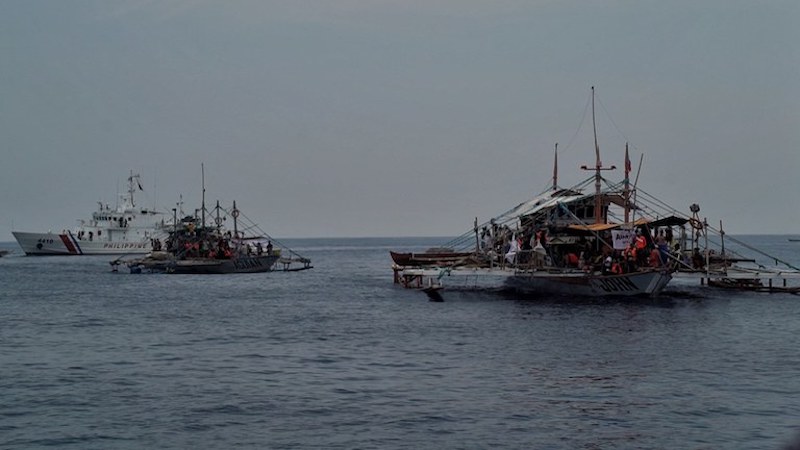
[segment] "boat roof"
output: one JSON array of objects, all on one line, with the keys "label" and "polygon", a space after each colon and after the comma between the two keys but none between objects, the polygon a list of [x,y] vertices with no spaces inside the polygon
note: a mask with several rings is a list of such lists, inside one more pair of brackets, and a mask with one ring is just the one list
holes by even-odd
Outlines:
[{"label": "boat roof", "polygon": [[649,219],[641,218],[629,224],[621,223],[607,223],[585,224],[572,224],[567,227],[572,230],[585,231],[592,231],[594,232],[603,231],[620,228],[632,228],[650,223]]},{"label": "boat roof", "polygon": [[524,216],[530,215],[543,210],[553,208],[562,203],[570,203],[589,196],[579,191],[567,189],[562,189],[555,191],[548,191],[518,205],[507,212],[495,218],[495,220],[501,223],[510,220]]}]

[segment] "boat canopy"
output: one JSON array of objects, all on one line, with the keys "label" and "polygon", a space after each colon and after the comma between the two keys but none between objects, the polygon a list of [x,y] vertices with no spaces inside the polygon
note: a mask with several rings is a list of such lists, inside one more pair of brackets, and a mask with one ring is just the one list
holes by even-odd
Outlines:
[{"label": "boat canopy", "polygon": [[500,223],[503,223],[509,220],[533,214],[543,210],[551,209],[556,207],[561,203],[567,204],[587,197],[587,195],[577,191],[564,190],[553,192],[547,192],[520,204],[509,211],[494,219]]},{"label": "boat canopy", "polygon": [[568,226],[567,229],[578,231],[597,232],[621,228],[632,228],[646,225],[651,228],[669,226],[681,226],[687,223],[690,219],[674,216],[669,216],[659,219],[654,219],[642,218],[638,219],[632,223],[611,223],[589,224],[573,224]]},{"label": "boat canopy", "polygon": [[651,221],[647,224],[651,227],[674,226],[681,226],[686,224],[690,220],[687,218],[679,217],[673,215]]}]

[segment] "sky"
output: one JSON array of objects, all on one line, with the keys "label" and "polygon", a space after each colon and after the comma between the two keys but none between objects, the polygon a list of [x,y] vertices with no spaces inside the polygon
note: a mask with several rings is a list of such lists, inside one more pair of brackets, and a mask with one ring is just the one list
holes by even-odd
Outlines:
[{"label": "sky", "polygon": [[99,201],[114,204],[131,171],[142,176],[141,203],[169,211],[182,196],[188,211],[200,205],[203,165],[207,201],[233,202],[271,235],[281,237],[453,236],[469,230],[476,217],[482,222],[543,191],[552,181],[554,144],[559,143],[559,183],[565,187],[585,179],[578,166],[595,163],[589,104],[594,85],[598,140],[604,164],[622,166],[626,141],[635,167],[642,160],[639,187],[685,213],[692,202],[701,205],[700,215],[732,234],[800,234],[800,2],[734,0],[676,1],[620,0],[565,1],[561,0],[227,0],[5,0],[0,6],[0,241],[13,241],[11,230],[44,231],[75,227],[77,219],[89,217]]}]

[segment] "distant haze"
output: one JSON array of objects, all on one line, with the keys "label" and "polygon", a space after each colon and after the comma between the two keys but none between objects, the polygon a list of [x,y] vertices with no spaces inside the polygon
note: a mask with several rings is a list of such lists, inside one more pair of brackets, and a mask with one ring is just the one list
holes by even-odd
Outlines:
[{"label": "distant haze", "polygon": [[131,170],[142,175],[144,204],[170,210],[182,195],[188,211],[200,206],[200,166],[205,165],[207,201],[237,204],[271,234],[278,237],[456,235],[470,228],[475,217],[485,221],[544,189],[551,183],[554,143],[559,142],[559,182],[566,187],[587,177],[577,167],[595,162],[590,118],[586,113],[591,86],[596,86],[598,139],[604,164],[622,166],[625,142],[629,142],[635,169],[642,154],[641,188],[684,211],[697,202],[703,216],[732,233],[800,233],[800,2],[727,0],[654,2],[650,1],[380,0],[205,1],[201,0],[83,1],[0,1],[0,241],[12,240],[11,230],[44,231],[71,228],[103,201],[113,205]]}]

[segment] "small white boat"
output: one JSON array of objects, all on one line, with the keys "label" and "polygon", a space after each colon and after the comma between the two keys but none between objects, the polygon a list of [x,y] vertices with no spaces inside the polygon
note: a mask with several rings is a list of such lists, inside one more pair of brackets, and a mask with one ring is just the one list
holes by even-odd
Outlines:
[{"label": "small white boat", "polygon": [[131,173],[128,179],[128,191],[120,196],[119,204],[114,208],[100,202],[98,207],[88,219],[79,220],[78,226],[72,229],[64,229],[60,233],[40,232],[11,231],[17,242],[26,255],[103,255],[126,254],[144,254],[151,251],[153,240],[164,238],[172,227],[170,216],[164,213],[136,205],[134,195],[137,189],[141,190],[140,175]]}]

